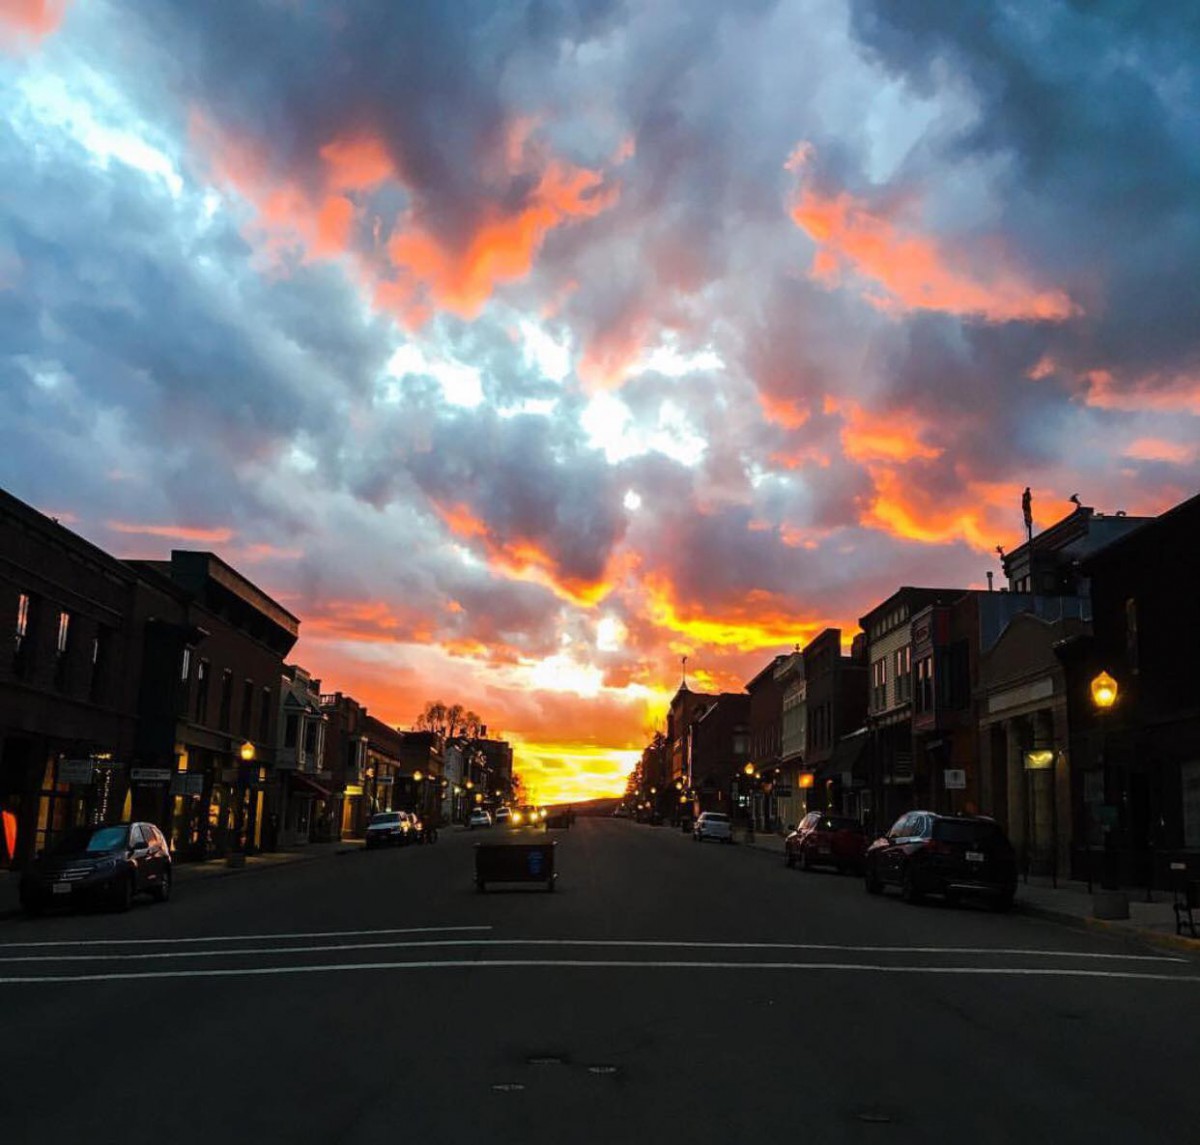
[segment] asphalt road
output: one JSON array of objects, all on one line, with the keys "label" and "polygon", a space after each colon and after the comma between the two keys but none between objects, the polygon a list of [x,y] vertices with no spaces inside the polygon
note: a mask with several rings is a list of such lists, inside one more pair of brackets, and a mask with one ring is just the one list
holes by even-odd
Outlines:
[{"label": "asphalt road", "polygon": [[129,915],[91,914],[0,922],[0,1143],[233,1142],[341,1143],[742,1141],[869,1142],[1181,1142],[1198,1140],[1200,962],[1019,915],[870,898],[855,877],[787,870],[777,856],[739,846],[697,845],[678,831],[582,818],[570,832],[556,832],[558,889],[474,889],[472,843],[510,838],[508,832],[443,832],[437,846],[344,856],[180,885],[170,905],[139,903]]}]

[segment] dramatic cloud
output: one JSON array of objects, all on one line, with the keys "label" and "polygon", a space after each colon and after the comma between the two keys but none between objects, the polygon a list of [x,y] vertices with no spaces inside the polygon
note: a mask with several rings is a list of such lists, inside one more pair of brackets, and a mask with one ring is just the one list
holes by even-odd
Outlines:
[{"label": "dramatic cloud", "polygon": [[892,0],[480,0],[467,4],[250,0],[237,4],[0,2],[0,483],[119,556],[159,557],[178,546],[213,548],[302,618],[299,662],[403,727],[434,697],[468,703],[516,743],[518,764],[545,799],[615,790],[664,711],[684,654],[699,686],[739,690],[770,658],[833,623],[851,637],[856,619],[901,583],[977,584],[1022,534],[1020,491],[1031,485],[1039,527],[1069,512],[1072,492],[1103,511],[1159,512],[1200,486],[1200,134],[1200,25],[1180,7],[1042,2],[904,4]]}]

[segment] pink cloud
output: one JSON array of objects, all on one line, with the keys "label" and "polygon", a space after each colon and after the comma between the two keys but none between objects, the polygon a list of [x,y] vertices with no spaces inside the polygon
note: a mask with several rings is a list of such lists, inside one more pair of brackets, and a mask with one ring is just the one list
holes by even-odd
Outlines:
[{"label": "pink cloud", "polygon": [[863,296],[873,305],[886,310],[930,310],[981,318],[995,323],[1023,320],[1061,322],[1080,313],[1079,307],[1061,290],[1041,288],[1014,267],[997,240],[986,244],[987,249],[955,248],[900,222],[898,209],[879,210],[845,192],[825,196],[803,178],[810,151],[797,149],[786,166],[802,179],[790,209],[793,220],[817,245],[810,276],[829,286],[836,286],[850,273],[872,284]]}]

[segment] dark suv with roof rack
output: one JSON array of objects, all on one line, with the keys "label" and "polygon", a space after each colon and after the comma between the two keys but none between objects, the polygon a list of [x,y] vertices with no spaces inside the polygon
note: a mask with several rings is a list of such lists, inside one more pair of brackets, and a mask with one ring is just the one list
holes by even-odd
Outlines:
[{"label": "dark suv with roof rack", "polygon": [[918,809],[902,815],[885,836],[870,845],[863,860],[867,893],[880,894],[886,885],[897,885],[906,902],[916,903],[926,894],[941,894],[952,904],[965,895],[986,897],[996,909],[1005,910],[1012,906],[1018,879],[1014,849],[995,820],[981,816],[948,816]]}]

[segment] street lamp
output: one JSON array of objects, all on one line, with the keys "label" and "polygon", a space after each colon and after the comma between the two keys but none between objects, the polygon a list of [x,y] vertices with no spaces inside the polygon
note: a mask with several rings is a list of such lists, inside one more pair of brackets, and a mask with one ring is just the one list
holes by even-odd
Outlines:
[{"label": "street lamp", "polygon": [[[1117,681],[1103,669],[1090,683],[1091,698],[1099,718],[1100,740],[1100,762],[1103,770],[1106,802],[1102,810],[1102,828],[1104,835],[1104,859],[1102,867],[1101,884],[1102,891],[1115,892],[1118,887],[1116,840],[1114,829],[1116,825],[1117,807],[1112,801],[1115,797],[1115,786],[1106,751],[1107,715],[1117,701],[1119,692]],[[1128,917],[1127,903],[1123,913],[1118,913],[1113,917]]]}]

